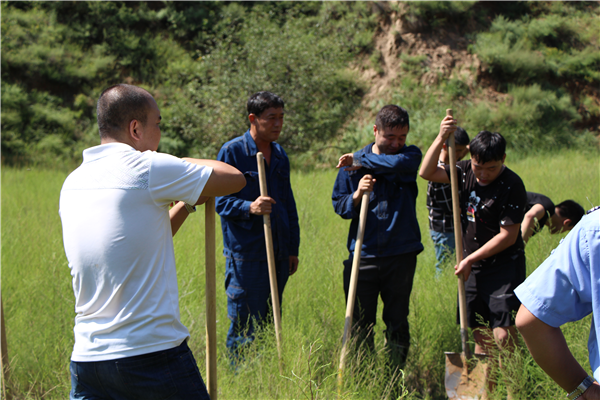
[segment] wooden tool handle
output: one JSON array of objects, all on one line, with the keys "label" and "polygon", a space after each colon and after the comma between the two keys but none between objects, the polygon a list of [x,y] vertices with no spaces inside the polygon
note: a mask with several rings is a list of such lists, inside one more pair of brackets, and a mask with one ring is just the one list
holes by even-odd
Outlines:
[{"label": "wooden tool handle", "polygon": [[[458,181],[456,165],[457,160],[456,153],[455,136],[452,132],[448,138],[449,164],[451,183],[452,205],[455,240],[455,244],[456,264],[459,265],[463,259],[462,227],[461,218],[461,212],[458,189]],[[464,355],[468,360],[471,356],[470,349],[467,343],[468,333],[468,327],[466,309],[466,299],[464,274],[458,275],[458,287],[459,315],[461,330],[461,341]],[[453,109],[446,109],[446,116],[453,116]]]},{"label": "wooden tool handle", "polygon": [[217,400],[217,343],[216,320],[216,251],[215,228],[215,198],[211,196],[205,204],[205,268],[206,324],[206,351],[207,373],[207,390],[212,400]]},{"label": "wooden tool handle", "polygon": [[344,331],[342,341],[343,342],[338,371],[338,391],[341,391],[342,381],[342,373],[344,368],[347,351],[347,345],[350,334],[352,323],[352,319],[356,294],[361,253],[365,230],[368,208],[370,197],[370,192],[363,192],[361,203],[361,207],[359,217],[359,223],[356,242],[355,243],[354,252],[349,289],[345,317]]},{"label": "wooden tool handle", "polygon": [[[265,236],[270,284],[276,339],[277,348],[279,357],[279,365],[280,373],[282,373],[281,344],[281,317],[276,270],[270,218],[270,214],[263,214],[263,221]],[[262,152],[257,152],[257,162],[259,177],[260,192],[261,196],[268,196],[264,158]]]}]

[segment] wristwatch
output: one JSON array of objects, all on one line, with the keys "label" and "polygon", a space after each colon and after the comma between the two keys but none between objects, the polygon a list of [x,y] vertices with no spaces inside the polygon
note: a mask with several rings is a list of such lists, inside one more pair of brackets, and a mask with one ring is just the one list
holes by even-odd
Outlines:
[{"label": "wristwatch", "polygon": [[575,390],[567,395],[567,399],[570,400],[574,400],[578,398],[595,382],[594,378],[587,376],[578,386]]},{"label": "wristwatch", "polygon": [[185,203],[185,207],[189,214],[190,212],[190,214],[196,212],[196,207],[191,205],[187,203]]}]

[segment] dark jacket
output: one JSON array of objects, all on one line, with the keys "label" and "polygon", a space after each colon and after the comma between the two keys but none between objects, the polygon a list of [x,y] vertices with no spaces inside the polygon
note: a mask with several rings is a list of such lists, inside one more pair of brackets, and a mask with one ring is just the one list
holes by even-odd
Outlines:
[{"label": "dark jacket", "polygon": [[[216,211],[221,217],[225,256],[243,260],[266,260],[267,258],[262,215],[250,215],[250,204],[260,196],[259,180],[256,156],[258,149],[248,129],[245,134],[226,143],[222,146],[217,159],[235,167],[243,173],[246,179],[246,185],[240,192],[216,198]],[[276,201],[272,206],[272,212],[270,215],[275,259],[283,259],[298,255],[300,237],[297,210],[290,182],[290,170],[289,159],[281,146],[273,141],[270,165],[265,166],[268,195]]]},{"label": "dark jacket", "polygon": [[361,253],[361,257],[382,257],[422,251],[420,231],[416,215],[416,200],[418,192],[416,180],[422,154],[419,148],[413,145],[404,147],[395,155],[379,155],[372,152],[373,143],[369,145],[354,154],[354,159],[361,164],[362,168],[356,171],[346,171],[342,168],[338,173],[332,195],[333,206],[336,213],[345,219],[352,219],[347,244],[348,250],[353,253],[356,240],[360,207],[353,207],[352,196],[358,186],[360,179],[367,174],[371,174],[376,180],[373,191],[370,195],[369,209]]}]

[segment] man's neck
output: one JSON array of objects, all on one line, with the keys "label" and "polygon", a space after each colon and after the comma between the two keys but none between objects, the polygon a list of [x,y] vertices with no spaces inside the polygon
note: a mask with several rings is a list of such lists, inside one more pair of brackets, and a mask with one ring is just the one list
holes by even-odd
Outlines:
[{"label": "man's neck", "polygon": [[126,144],[132,147],[137,150],[133,143],[128,142],[130,141],[123,140],[120,138],[115,138],[106,136],[101,138],[101,145],[113,143],[121,143]]},{"label": "man's neck", "polygon": [[268,164],[270,164],[271,154],[272,153],[271,142],[266,141],[262,140],[256,135],[256,131],[251,128],[250,133],[257,147],[258,151],[263,153],[263,156],[267,163]]}]

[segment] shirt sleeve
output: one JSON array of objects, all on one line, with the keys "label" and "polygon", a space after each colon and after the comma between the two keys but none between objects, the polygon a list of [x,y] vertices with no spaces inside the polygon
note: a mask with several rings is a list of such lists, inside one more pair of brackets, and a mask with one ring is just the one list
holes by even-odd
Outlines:
[{"label": "shirt sleeve", "polygon": [[149,177],[149,186],[150,194],[155,203],[159,205],[165,205],[175,201],[183,201],[190,204],[195,204],[200,196],[213,170],[211,167],[194,164],[164,153],[153,153]]},{"label": "shirt sleeve", "polygon": [[580,224],[570,232],[567,236],[551,254],[520,286],[515,289],[515,293],[523,305],[536,317],[551,326],[558,327],[568,322],[579,320],[591,313],[593,305],[592,298],[598,294],[595,288],[598,284],[598,272],[590,270],[592,263],[590,255],[590,243],[594,246],[597,255],[600,242],[598,230],[595,231],[594,237],[590,237],[588,232]]},{"label": "shirt sleeve", "polygon": [[289,223],[290,235],[290,241],[289,254],[293,256],[299,256],[300,234],[299,223],[297,209],[290,181],[289,185],[288,202],[287,201],[288,207],[287,211]]},{"label": "shirt sleeve", "polygon": [[335,181],[332,196],[332,200],[334,211],[344,219],[352,219],[358,217],[358,212],[356,207],[354,207],[352,196],[355,190],[353,187],[348,171],[340,169]]},{"label": "shirt sleeve", "polygon": [[[250,209],[251,201],[235,196],[240,192],[229,195],[217,197],[215,205],[216,207],[216,212],[222,217],[232,219],[241,220],[238,222],[246,221],[247,223],[241,224],[250,230],[252,223],[250,220]],[[217,160],[221,161],[240,169],[236,162],[234,153],[228,147],[222,147],[218,154]],[[258,172],[248,171],[244,171],[242,167],[241,171],[242,171],[247,182],[250,180],[257,180]]]},{"label": "shirt sleeve", "polygon": [[375,174],[384,176],[387,179],[394,182],[416,182],[418,169],[421,162],[422,156],[421,150],[417,147],[412,145],[407,147],[397,154],[388,155],[362,151],[355,153],[355,157],[363,167],[370,170]]}]

